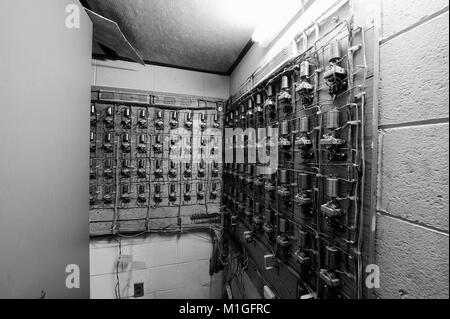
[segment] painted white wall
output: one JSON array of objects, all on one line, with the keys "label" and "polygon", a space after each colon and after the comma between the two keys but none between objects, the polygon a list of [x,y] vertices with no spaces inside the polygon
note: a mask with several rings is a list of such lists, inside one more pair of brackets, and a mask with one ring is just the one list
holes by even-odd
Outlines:
[{"label": "painted white wall", "polygon": [[184,94],[226,99],[229,97],[229,91],[230,77],[226,76],[205,73],[151,65],[142,66],[136,63],[120,61],[107,61],[93,60],[92,65],[92,84],[98,86],[108,86],[121,88],[145,90],[168,93]]},{"label": "painted white wall", "polygon": [[[222,273],[209,276],[209,261],[212,251],[212,241],[208,234],[201,233],[195,234],[184,234],[179,237],[173,235],[169,236],[152,234],[146,237],[131,239],[121,239],[122,255],[131,255],[131,263],[119,267],[119,285],[122,298],[133,298],[134,283],[144,282],[145,299],[200,299],[221,298],[222,292]],[[113,239],[91,240],[90,252],[91,298],[98,299],[115,298],[114,290],[117,283],[116,268],[119,252],[119,243]]]},{"label": "painted white wall", "polygon": [[[161,236],[153,234],[144,238],[129,240],[122,240],[122,253],[131,255],[133,260],[137,262],[120,272],[120,281],[121,295],[126,298],[133,295],[133,287],[135,282],[144,282],[145,298],[220,298],[222,293],[222,273],[209,277],[209,261],[212,251],[212,243],[209,235],[203,234],[199,235]],[[120,61],[106,61],[92,60],[92,85],[153,91],[169,93],[195,95],[206,97],[228,99],[229,95],[229,77],[205,73],[150,65],[142,66],[135,63]],[[91,239],[90,254],[91,298],[115,298],[114,289],[116,282],[115,268],[118,256],[118,243],[114,241]]]},{"label": "painted white wall", "polygon": [[[0,130],[0,298],[64,298],[89,298],[88,254],[89,238],[88,174],[89,162],[89,116],[92,31],[92,24],[85,12],[80,10],[80,29],[68,29],[65,24],[66,6],[81,3],[70,0],[41,0],[38,4],[25,0],[10,1],[0,0],[0,93],[1,105]],[[77,264],[80,269],[80,287],[69,290],[66,285],[66,265]]]}]

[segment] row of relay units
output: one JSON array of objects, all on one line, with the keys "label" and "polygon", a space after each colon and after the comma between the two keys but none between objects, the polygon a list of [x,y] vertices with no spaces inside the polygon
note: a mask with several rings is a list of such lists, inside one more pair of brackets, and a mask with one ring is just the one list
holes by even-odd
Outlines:
[{"label": "row of relay units", "polygon": [[[278,123],[278,146],[285,150],[289,150],[294,146],[298,147],[301,151],[301,157],[306,160],[315,158],[313,149],[314,145],[312,139],[314,132],[322,129],[315,125],[318,121],[317,117],[314,115],[312,116],[305,116],[290,120],[283,120]],[[346,152],[338,151],[346,144],[346,140],[342,136],[342,130],[348,126],[339,124],[344,120],[339,109],[332,109],[323,113],[325,117],[325,125],[323,135],[318,139],[318,144],[328,151],[328,160],[335,161],[346,161],[348,157]],[[241,139],[237,139],[235,143],[227,143],[226,148],[231,149],[245,146],[245,135],[241,135]],[[272,138],[272,131],[277,128],[267,128],[264,136],[269,142]],[[353,125],[358,125],[358,122],[349,120],[346,124]],[[248,148],[254,147],[249,142]],[[259,146],[256,142],[254,146]],[[252,136],[251,138],[257,138]]]},{"label": "row of relay units", "polygon": [[[208,190],[206,188],[204,183],[196,183],[196,190],[194,191],[191,183],[185,183],[183,188],[180,192],[184,202],[189,202],[194,200],[201,201],[205,200],[209,194],[209,200],[216,200],[219,196],[218,191],[219,189],[218,182],[212,181]],[[125,204],[129,203],[133,200],[135,200],[137,204],[147,204],[149,197],[148,184],[142,184],[133,185],[127,184],[122,184],[120,187],[120,193],[118,198],[120,202]],[[113,204],[115,201],[116,193],[114,185],[103,185],[103,193],[100,199],[100,193],[97,186],[93,185],[90,186],[90,205],[96,205],[102,203],[106,205]],[[177,202],[179,198],[178,184],[167,184],[167,197],[165,192],[162,188],[164,184],[155,184],[152,194],[153,203],[161,203],[165,197],[172,203]],[[136,194],[135,198],[132,194]]]},{"label": "row of relay units", "polygon": [[[264,205],[262,201],[239,190],[230,183],[225,183],[223,195],[225,205],[231,208],[234,213],[230,215],[230,223],[231,231],[235,231],[240,215],[252,225],[252,230],[244,232],[243,237],[246,242],[252,242],[258,234],[267,234],[268,238],[277,245],[277,257],[287,258],[290,254],[301,264],[310,264],[314,262],[317,254],[311,251],[315,236],[302,227],[296,230],[296,234],[294,237],[294,226],[286,216],[268,205]],[[297,179],[293,180],[288,170],[279,170],[277,187],[273,176],[266,178],[243,173],[242,169],[232,170],[225,169],[224,174],[229,177],[259,190],[261,194],[268,194],[270,199],[275,202],[276,193],[284,200],[291,202],[292,188],[298,189],[293,202],[302,208],[300,213],[312,216],[313,212],[312,206],[314,199],[314,192],[311,179],[313,174],[299,173]],[[320,206],[320,211],[323,215],[327,224],[333,228],[339,226],[334,219],[342,215],[344,211],[339,205],[339,192],[340,179],[329,176],[326,180],[326,191],[329,201]],[[339,275],[334,271],[340,268],[338,260],[339,248],[328,244],[325,251],[324,269],[320,269],[320,277],[329,287],[337,287],[340,283]],[[264,264],[269,264],[271,259],[276,263],[276,255],[266,255]]]},{"label": "row of relay units", "polygon": [[[213,156],[219,153],[219,148],[218,144],[220,139],[213,135],[209,136],[197,136],[194,142],[194,137],[189,136],[187,140],[182,140],[183,137],[176,135],[166,136],[169,140],[169,145],[165,147],[164,138],[162,134],[158,135],[138,134],[136,137],[134,145],[130,133],[122,133],[120,140],[120,151],[123,153],[131,153],[134,148],[138,154],[146,154],[150,153],[149,142],[153,136],[151,147],[153,154],[163,154],[166,148],[170,153],[177,154],[192,154],[194,150],[195,145],[198,145],[198,151],[202,154],[210,153],[209,155]],[[105,153],[114,153],[114,136],[111,132],[97,134],[94,132],[90,132],[90,152],[95,153],[99,148]],[[103,135],[101,146],[97,145],[97,135]]]},{"label": "row of relay units", "polygon": [[[252,120],[254,115],[261,115],[265,110],[269,110],[269,115],[273,120],[277,115],[277,101],[282,105],[284,113],[289,113],[293,110],[292,106],[293,96],[291,95],[292,91],[289,77],[285,74],[281,79],[279,92],[277,94],[274,84],[270,83],[265,87],[264,94],[258,93],[248,99],[247,107],[243,104],[233,112],[230,112],[225,119],[225,124],[229,126],[244,126],[248,120]],[[329,88],[330,95],[335,96],[339,93],[347,89],[348,85],[347,80],[347,70],[341,66],[341,60],[339,52],[339,45],[336,41],[333,45],[334,52],[331,59],[329,68],[324,74],[324,79],[326,84]],[[294,92],[299,95],[303,107],[308,108],[314,104],[314,84],[310,82],[312,75],[317,73],[317,69],[312,73],[312,64],[308,61],[304,61],[294,67],[294,71],[298,71],[300,81],[293,83]]]},{"label": "row of relay units", "polygon": [[[162,179],[166,176],[170,179],[178,179],[180,175],[186,179],[195,178],[201,179],[206,177],[208,173],[213,178],[218,178],[220,173],[220,167],[218,162],[214,161],[208,165],[205,160],[201,159],[197,165],[197,169],[194,171],[190,162],[181,164],[173,160],[169,160],[169,164],[167,168],[163,166],[163,159],[154,159],[153,171],[149,175],[148,163],[147,159],[137,159],[137,167],[134,167],[130,159],[122,159],[118,173],[120,178],[125,179],[131,178],[135,176],[139,179],[147,179],[151,175],[157,180]],[[91,158],[90,163],[90,179],[94,180],[98,178],[102,178],[105,180],[112,180],[115,175],[115,168],[112,159],[107,159],[103,161],[103,168],[96,164],[99,162]],[[179,167],[181,168],[181,175]]]},{"label": "row of relay units", "polygon": [[[120,124],[123,129],[131,129],[134,123],[138,126],[136,128],[145,129],[149,128],[149,111],[146,109],[142,109],[138,110],[135,120],[137,122],[133,122],[132,107],[123,107],[120,116]],[[91,126],[94,127],[99,123],[100,118],[105,128],[114,129],[115,127],[115,114],[112,106],[110,106],[105,109],[103,114],[98,113],[95,105],[91,105],[90,116]],[[153,127],[157,130],[165,130],[164,113],[162,110],[156,110],[155,113]],[[169,120],[169,125],[170,129],[176,129],[180,127],[180,111],[170,111]],[[184,111],[184,128],[193,130],[195,121],[193,111]],[[201,130],[206,130],[208,126],[207,116],[206,112],[200,111],[196,111],[195,113],[198,113],[198,125]],[[219,116],[216,112],[212,117],[211,127],[216,129],[220,127]]]},{"label": "row of relay units", "polygon": [[269,175],[254,175],[254,165],[247,165],[247,169],[245,169],[245,164],[225,164],[223,175],[235,182],[225,184],[224,194],[224,198],[228,199],[238,207],[238,211],[243,213],[248,216],[254,216],[253,222],[258,225],[264,224],[263,213],[260,209],[261,205],[255,205],[256,209],[254,210],[253,198],[237,190],[236,184],[240,184],[247,187],[250,191],[255,189],[267,194],[273,199],[277,195],[288,204],[292,202],[301,207],[304,213],[312,213],[312,207],[314,190],[313,186],[312,178],[325,178],[325,183],[326,195],[328,199],[325,203],[321,205],[320,210],[324,217],[329,218],[332,225],[332,219],[340,217],[344,212],[340,204],[340,179],[336,177],[317,177],[317,175],[309,173],[298,173],[285,169],[278,169],[278,182],[275,174]]},{"label": "row of relay units", "polygon": [[[244,231],[242,239],[249,243],[255,241],[261,234],[266,234],[270,242],[275,243],[277,248],[275,254],[269,254],[264,256],[264,263],[267,270],[278,269],[278,258],[285,260],[292,256],[301,265],[309,265],[313,267],[317,267],[317,257],[319,248],[316,244],[316,235],[304,227],[291,223],[289,219],[280,214],[275,212],[272,208],[266,207],[260,202],[253,203],[251,198],[247,197],[247,206],[240,201],[245,201],[244,196],[239,195],[233,196],[224,195],[225,204],[231,205],[233,211],[238,214],[230,214],[230,230],[233,234],[238,228],[239,215],[244,217],[252,226],[249,230]],[[327,244],[325,248],[325,259],[323,259],[320,271],[320,278],[327,286],[336,287],[342,283],[337,272],[340,268],[339,258],[341,253],[338,247],[329,242],[324,242]]]}]

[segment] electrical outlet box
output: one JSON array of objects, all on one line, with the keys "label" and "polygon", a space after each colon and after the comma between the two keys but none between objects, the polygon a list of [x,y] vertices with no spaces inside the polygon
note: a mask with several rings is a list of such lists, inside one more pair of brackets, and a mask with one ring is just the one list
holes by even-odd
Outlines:
[{"label": "electrical outlet box", "polygon": [[144,296],[144,283],[135,283],[134,286],[134,298],[139,298]]}]

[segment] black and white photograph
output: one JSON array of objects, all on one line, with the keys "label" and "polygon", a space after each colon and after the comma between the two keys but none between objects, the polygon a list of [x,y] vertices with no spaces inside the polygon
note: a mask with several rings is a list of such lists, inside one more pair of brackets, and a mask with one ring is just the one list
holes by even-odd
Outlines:
[{"label": "black and white photograph", "polygon": [[280,310],[299,311],[304,304],[316,308],[330,300],[449,300],[449,0],[0,0],[0,299],[24,299],[141,300],[150,307],[166,304],[161,311],[171,318],[281,317]]}]

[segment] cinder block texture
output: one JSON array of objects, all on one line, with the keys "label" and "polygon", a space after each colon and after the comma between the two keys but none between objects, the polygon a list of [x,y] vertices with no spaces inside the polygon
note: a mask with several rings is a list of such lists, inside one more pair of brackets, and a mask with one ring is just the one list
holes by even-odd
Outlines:
[{"label": "cinder block texture", "polygon": [[[199,233],[197,234],[186,234],[180,237],[152,235],[145,237],[122,239],[121,244],[122,255],[129,255],[132,261],[128,264],[119,266],[119,285],[122,298],[133,298],[134,283],[144,282],[145,298],[205,298],[220,297],[222,292],[222,273],[209,276],[209,261],[212,250],[212,242],[207,234]],[[116,271],[119,250],[118,243],[114,240],[104,239],[92,239],[90,245],[90,256],[91,298],[96,299],[116,298],[114,293],[117,282]]]},{"label": "cinder block texture", "polygon": [[430,0],[426,1],[422,0],[382,0],[383,10],[383,37],[385,38],[390,36],[422,20],[449,5],[448,0]]},{"label": "cinder block texture", "polygon": [[380,289],[376,290],[377,297],[388,299],[408,298],[412,299],[423,298],[449,298],[449,239],[447,235],[436,232],[386,216],[379,215],[377,223],[377,242],[376,263],[380,268]]},{"label": "cinder block texture", "polygon": [[380,208],[392,215],[424,225],[447,231],[449,230],[449,178],[448,174],[449,168],[449,124],[440,124],[390,129],[383,132],[382,161],[379,174],[381,189]]},{"label": "cinder block texture", "polygon": [[[438,118],[448,117],[449,113],[448,103],[449,81],[449,67],[448,63],[449,49],[449,25],[448,12],[382,45],[380,56],[381,61],[380,106],[380,125],[420,121]],[[424,1],[424,6],[428,3]]]}]

